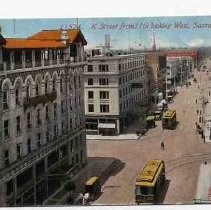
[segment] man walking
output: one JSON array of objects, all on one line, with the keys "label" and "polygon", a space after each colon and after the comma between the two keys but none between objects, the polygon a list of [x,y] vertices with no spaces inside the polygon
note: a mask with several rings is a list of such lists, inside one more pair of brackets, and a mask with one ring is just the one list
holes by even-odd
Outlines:
[{"label": "man walking", "polygon": [[164,150],[165,149],[164,146],[164,142],[162,140],[161,145],[161,149]]}]

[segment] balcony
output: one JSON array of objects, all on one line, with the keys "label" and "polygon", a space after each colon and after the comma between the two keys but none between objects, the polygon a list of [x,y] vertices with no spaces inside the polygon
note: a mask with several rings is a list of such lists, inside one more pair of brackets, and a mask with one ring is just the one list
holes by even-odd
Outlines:
[{"label": "balcony", "polygon": [[20,160],[10,165],[9,165],[0,171],[0,180],[3,182],[5,182],[11,179],[22,171],[26,170],[28,168],[34,164],[36,162],[40,161],[44,157],[48,155],[53,151],[57,150],[57,149],[65,144],[70,141],[70,138],[68,137],[78,134],[79,131],[84,130],[84,126],[81,126],[76,129],[72,130],[66,134],[54,139],[54,140],[45,145],[42,145],[41,147],[24,157]]},{"label": "balcony", "polygon": [[47,102],[55,100],[57,97],[57,92],[55,91],[51,92],[53,93],[49,93],[33,97],[25,98],[24,97],[24,101],[23,106],[24,104],[24,110],[25,110],[29,107],[34,106],[34,107],[38,105],[39,104],[43,103],[44,105]]}]

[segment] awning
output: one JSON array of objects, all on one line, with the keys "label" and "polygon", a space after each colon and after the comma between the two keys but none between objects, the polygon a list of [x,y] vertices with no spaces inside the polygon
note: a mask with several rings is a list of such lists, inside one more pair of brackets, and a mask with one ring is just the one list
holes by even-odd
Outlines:
[{"label": "awning", "polygon": [[109,123],[99,123],[98,126],[98,128],[102,128],[106,129],[107,128],[113,128],[113,129],[117,126],[115,124]]}]

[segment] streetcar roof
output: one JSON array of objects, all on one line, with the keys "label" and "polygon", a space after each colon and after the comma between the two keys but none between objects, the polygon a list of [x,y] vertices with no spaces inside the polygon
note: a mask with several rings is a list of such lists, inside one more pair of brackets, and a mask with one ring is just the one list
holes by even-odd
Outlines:
[{"label": "streetcar roof", "polygon": [[93,185],[93,183],[97,182],[95,181],[99,179],[99,177],[95,176],[92,177],[88,178],[88,179],[85,184],[86,185]]},{"label": "streetcar roof", "polygon": [[164,114],[164,118],[169,118],[173,117],[176,113],[176,110],[167,110]]},{"label": "streetcar roof", "polygon": [[158,176],[161,172],[162,169],[164,165],[164,162],[161,160],[150,160],[146,165],[141,173],[137,176],[136,181],[136,185],[147,186],[154,186]]}]

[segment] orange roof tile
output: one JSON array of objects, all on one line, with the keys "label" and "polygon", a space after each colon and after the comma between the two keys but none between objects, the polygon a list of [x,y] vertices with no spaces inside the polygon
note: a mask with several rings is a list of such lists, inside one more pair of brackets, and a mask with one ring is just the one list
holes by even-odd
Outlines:
[{"label": "orange roof tile", "polygon": [[[62,30],[60,29],[56,30],[44,30],[32,36],[28,37],[28,39],[45,40],[52,40],[61,41],[61,38]],[[69,29],[67,30],[68,34],[68,37],[69,43],[73,43],[75,42],[78,35],[80,35],[81,38],[83,42],[83,44],[87,44],[87,43],[85,39],[80,30],[81,29]]]},{"label": "orange roof tile", "polygon": [[55,48],[64,48],[67,46],[61,42],[50,40],[37,40],[25,39],[11,38],[7,38],[6,41],[6,46],[5,44],[4,48],[9,49],[32,49]]}]

